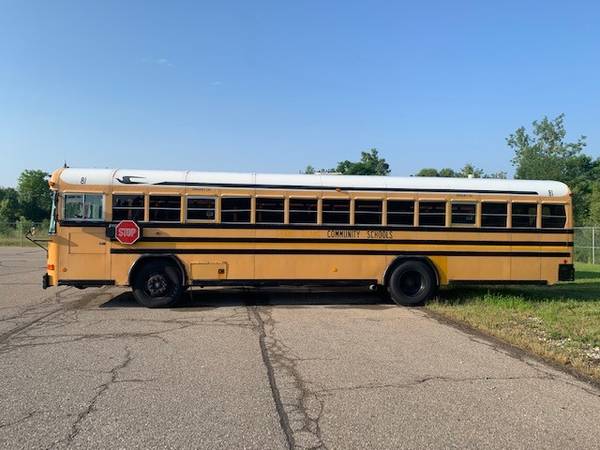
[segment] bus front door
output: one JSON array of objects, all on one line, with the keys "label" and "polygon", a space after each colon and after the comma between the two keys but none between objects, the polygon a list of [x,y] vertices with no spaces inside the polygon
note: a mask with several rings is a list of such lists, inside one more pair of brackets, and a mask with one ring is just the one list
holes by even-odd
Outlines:
[{"label": "bus front door", "polygon": [[62,234],[69,241],[60,246],[63,253],[59,258],[59,280],[81,280],[87,282],[92,285],[97,281],[101,284],[109,278],[110,268],[110,241],[106,236],[105,227],[91,227],[76,227],[70,228],[67,232]]}]

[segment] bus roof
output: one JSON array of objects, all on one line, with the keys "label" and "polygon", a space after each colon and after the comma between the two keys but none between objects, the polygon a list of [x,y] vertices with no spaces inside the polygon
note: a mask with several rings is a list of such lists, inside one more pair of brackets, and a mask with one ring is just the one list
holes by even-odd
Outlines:
[{"label": "bus roof", "polygon": [[67,168],[61,170],[59,177],[60,181],[68,184],[81,185],[84,178],[87,185],[111,185],[115,186],[138,185],[198,187],[298,189],[314,190],[329,189],[337,189],[355,191],[394,191],[417,192],[456,192],[473,193],[522,194],[559,197],[568,195],[570,191],[564,183],[556,181],[469,178],[414,177],[372,176],[321,174],[276,174],[217,172],[175,171],[128,169],[101,169]]}]

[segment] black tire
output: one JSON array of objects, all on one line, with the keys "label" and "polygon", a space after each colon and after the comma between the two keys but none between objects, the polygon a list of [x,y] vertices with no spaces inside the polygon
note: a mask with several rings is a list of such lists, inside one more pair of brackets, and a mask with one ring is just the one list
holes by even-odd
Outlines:
[{"label": "black tire", "polygon": [[132,289],[135,299],[142,305],[151,308],[169,307],[175,305],[180,299],[183,292],[182,275],[175,263],[168,261],[160,261],[156,260],[145,263],[135,272]]},{"label": "black tire", "polygon": [[424,304],[427,300],[433,296],[437,289],[437,282],[435,274],[430,266],[423,261],[409,260],[400,264],[395,268],[390,277],[387,286],[390,296],[395,303],[402,306],[419,306]]}]

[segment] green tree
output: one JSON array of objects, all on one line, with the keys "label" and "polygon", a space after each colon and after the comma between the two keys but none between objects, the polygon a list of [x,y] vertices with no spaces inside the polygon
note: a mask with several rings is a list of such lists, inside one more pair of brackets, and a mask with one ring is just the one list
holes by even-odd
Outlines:
[{"label": "green tree", "polygon": [[515,152],[511,162],[516,167],[515,178],[524,179],[546,179],[563,181],[567,176],[566,170],[568,166],[572,166],[577,158],[590,159],[585,155],[580,155],[586,144],[586,136],[581,136],[574,142],[567,142],[564,121],[564,113],[551,120],[546,116],[540,121],[532,121],[532,135],[524,127],[520,127],[506,139],[507,144]]},{"label": "green tree", "polygon": [[11,223],[16,222],[20,215],[20,208],[18,196],[18,192],[12,188],[0,188],[0,220],[6,223]]},{"label": "green tree", "polygon": [[476,167],[469,163],[467,163],[462,169],[458,170],[454,170],[450,168],[443,168],[438,171],[437,169],[433,168],[425,168],[420,170],[415,176],[438,177],[458,178],[462,177],[465,178],[472,177],[477,178],[486,177],[483,170]]},{"label": "green tree", "polygon": [[595,183],[594,182],[590,196],[590,209],[587,221],[589,225],[600,225],[600,181]]},{"label": "green tree", "polygon": [[438,170],[434,168],[424,168],[415,174],[415,176],[422,177],[438,177],[440,176]]},{"label": "green tree", "polygon": [[484,171],[481,169],[477,168],[468,162],[463,168],[456,173],[456,177],[468,178],[469,177],[476,178],[480,178],[484,175]]},{"label": "green tree", "polygon": [[372,148],[367,152],[361,152],[361,159],[357,162],[352,162],[348,160],[340,161],[336,167],[335,172],[347,175],[389,175],[390,171],[389,165],[384,158],[380,158],[377,149]]},{"label": "green tree", "polygon": [[330,173],[348,175],[389,175],[390,171],[389,166],[385,159],[380,157],[376,148],[372,148],[367,152],[361,152],[361,157],[360,161],[354,162],[348,160],[340,161],[335,168],[316,170],[312,165],[308,165],[305,169],[303,173],[308,174],[320,173],[325,174]]},{"label": "green tree", "polygon": [[41,221],[49,216],[51,207],[51,192],[46,179],[50,174],[40,170],[24,170],[19,177],[17,189],[21,213],[25,218],[34,221]]},{"label": "green tree", "polygon": [[488,174],[484,174],[483,178],[498,179],[507,179],[507,173],[503,171],[498,171],[500,172],[496,172]]},{"label": "green tree", "polygon": [[452,169],[450,168],[444,168],[440,169],[438,176],[443,177],[457,177],[457,173]]},{"label": "green tree", "polygon": [[524,127],[520,127],[506,139],[507,144],[515,152],[511,163],[516,167],[515,178],[524,179],[531,179],[554,180],[566,183],[571,189],[573,196],[574,215],[576,224],[582,224],[588,221],[588,217],[590,213],[590,200],[594,180],[598,180],[597,175],[599,161],[594,161],[587,155],[581,153],[586,146],[586,136],[580,136],[575,142],[567,142],[566,137],[566,130],[564,122],[564,114],[561,114],[552,120],[545,117],[540,121],[533,121],[531,134]]}]

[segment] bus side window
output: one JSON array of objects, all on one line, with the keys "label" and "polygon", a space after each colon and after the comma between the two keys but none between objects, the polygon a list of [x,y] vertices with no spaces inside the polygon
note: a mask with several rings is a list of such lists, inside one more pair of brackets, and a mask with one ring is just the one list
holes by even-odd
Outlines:
[{"label": "bus side window", "polygon": [[533,203],[512,203],[512,228],[536,228],[537,208],[537,204]]},{"label": "bus side window", "polygon": [[387,200],[387,225],[399,225],[410,226],[414,225],[414,214],[415,202],[411,200]]},{"label": "bus side window", "polygon": [[215,209],[216,199],[213,197],[187,197],[187,220],[196,220],[215,221]]},{"label": "bus side window", "polygon": [[366,200],[357,199],[355,202],[354,223],[361,225],[381,225],[382,221],[382,200]]},{"label": "bus side window", "polygon": [[131,195],[113,195],[112,200],[112,220],[117,221],[129,219],[127,220],[144,221],[144,211],[145,203],[143,194],[135,194]]},{"label": "bus side window", "polygon": [[317,217],[318,207],[318,200],[316,199],[290,198],[289,207],[289,220],[290,224],[316,224],[318,219]]},{"label": "bus side window", "polygon": [[251,197],[221,197],[221,222],[226,223],[250,223],[251,213]]},{"label": "bus side window", "polygon": [[445,226],[445,220],[446,216],[445,207],[446,203],[442,201],[419,201],[419,225],[424,226]]},{"label": "bus side window", "polygon": [[323,224],[350,224],[350,199],[322,199],[322,220]]},{"label": "bus side window", "polygon": [[475,225],[476,221],[476,203],[467,203],[457,202],[451,204],[451,225]]},{"label": "bus side window", "polygon": [[284,199],[282,198],[256,197],[256,223],[284,223]]},{"label": "bus side window", "polygon": [[99,221],[103,220],[103,194],[64,194],[64,220],[89,221]]},{"label": "bus side window", "polygon": [[507,226],[507,203],[493,202],[482,202],[481,213],[481,228],[497,227],[506,228]]},{"label": "bus side window", "polygon": [[564,205],[556,204],[542,204],[542,228],[564,228],[566,221],[566,213]]},{"label": "bus side window", "polygon": [[172,195],[151,195],[149,198],[149,207],[150,221],[173,222],[178,222],[182,219],[180,215],[181,209],[181,197]]}]

